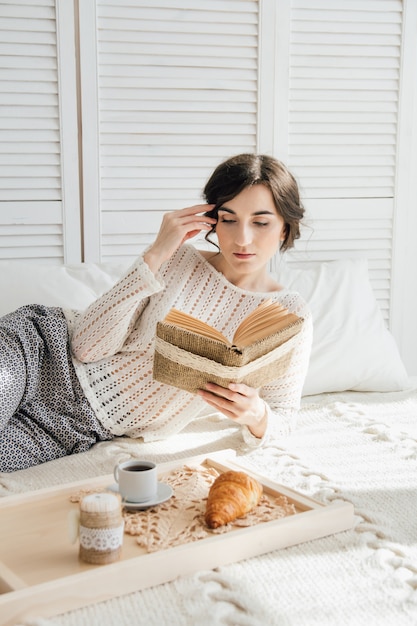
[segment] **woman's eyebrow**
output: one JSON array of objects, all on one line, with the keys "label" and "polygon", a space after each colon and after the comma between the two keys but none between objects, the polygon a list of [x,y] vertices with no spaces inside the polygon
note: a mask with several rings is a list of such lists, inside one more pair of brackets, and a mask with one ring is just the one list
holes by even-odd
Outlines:
[{"label": "woman's eyebrow", "polygon": [[[276,214],[272,211],[264,209],[266,210],[263,210],[255,211],[255,212],[251,214],[255,216],[260,215],[272,215]],[[220,206],[222,207],[219,207],[218,211],[223,211],[231,214],[236,215],[236,212],[229,208],[224,206]]]}]

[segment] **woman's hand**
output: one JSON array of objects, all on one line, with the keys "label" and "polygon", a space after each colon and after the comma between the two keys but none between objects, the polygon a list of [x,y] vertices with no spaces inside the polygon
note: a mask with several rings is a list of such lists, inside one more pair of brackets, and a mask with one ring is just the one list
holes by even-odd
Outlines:
[{"label": "woman's hand", "polygon": [[254,436],[262,438],[265,433],[267,424],[267,412],[265,403],[260,397],[257,390],[242,383],[230,383],[228,389],[212,383],[207,383],[204,390],[199,390],[198,393],[208,404],[229,418],[242,425],[246,425]]},{"label": "woman's hand", "polygon": [[160,229],[154,242],[144,255],[144,259],[147,264],[154,273],[158,271],[162,264],[169,259],[182,244],[202,231],[210,231],[212,227],[217,221],[213,218],[208,217],[203,214],[212,209],[214,205],[202,204],[179,210],[166,213],[163,218]]}]

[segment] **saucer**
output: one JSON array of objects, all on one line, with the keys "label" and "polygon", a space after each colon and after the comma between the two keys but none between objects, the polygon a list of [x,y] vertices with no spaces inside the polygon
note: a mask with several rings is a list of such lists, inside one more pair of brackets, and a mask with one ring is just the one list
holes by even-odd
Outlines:
[{"label": "saucer", "polygon": [[[133,510],[142,510],[162,503],[169,499],[172,495],[173,491],[171,486],[162,482],[158,482],[157,493],[152,499],[140,502],[133,502],[122,500],[122,503],[125,508]],[[107,489],[114,492],[119,493],[118,483],[115,483],[107,487]]]}]

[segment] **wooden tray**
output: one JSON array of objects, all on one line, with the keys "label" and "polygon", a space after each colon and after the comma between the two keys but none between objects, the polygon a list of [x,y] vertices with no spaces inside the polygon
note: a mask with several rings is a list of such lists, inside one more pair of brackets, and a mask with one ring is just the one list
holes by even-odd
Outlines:
[{"label": "wooden tray", "polygon": [[74,506],[69,497],[82,488],[102,488],[114,481],[112,476],[104,476],[19,495],[0,498],[0,625],[13,625],[24,619],[57,615],[61,613],[166,582],[202,569],[209,569],[349,529],[353,524],[353,506],[346,501],[327,506],[256,474],[237,464],[234,451],[226,450],[214,454],[186,459],[172,463],[159,464],[159,478],[185,465],[200,465],[214,468],[221,472],[229,469],[242,470],[258,479],[263,485],[265,493],[284,496],[297,507],[295,515],[249,527],[240,527],[228,532],[153,553],[147,553],[137,545],[135,537],[124,534],[123,553],[120,561],[106,565],[89,565],[78,560],[78,543],[70,544],[68,537],[68,513]]}]

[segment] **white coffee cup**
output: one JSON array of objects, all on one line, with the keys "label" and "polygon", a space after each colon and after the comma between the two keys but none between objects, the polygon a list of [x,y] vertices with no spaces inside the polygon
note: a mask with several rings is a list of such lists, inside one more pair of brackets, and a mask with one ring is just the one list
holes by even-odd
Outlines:
[{"label": "white coffee cup", "polygon": [[145,502],[154,498],[157,494],[158,481],[157,478],[157,468],[154,462],[136,460],[131,460],[118,464],[114,469],[114,478],[118,484],[119,492],[124,501],[138,503]]}]

